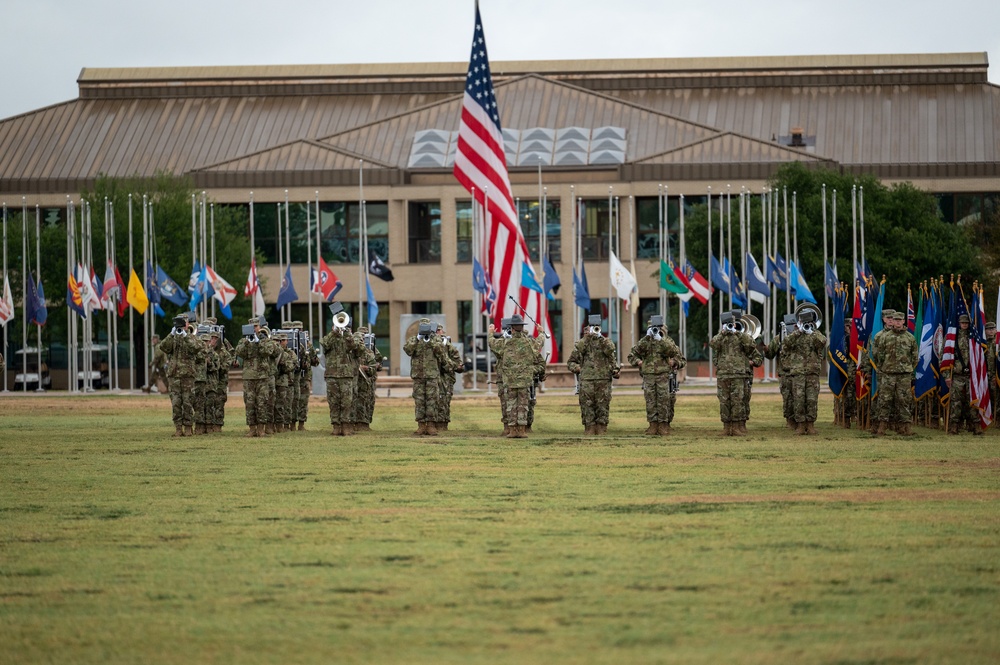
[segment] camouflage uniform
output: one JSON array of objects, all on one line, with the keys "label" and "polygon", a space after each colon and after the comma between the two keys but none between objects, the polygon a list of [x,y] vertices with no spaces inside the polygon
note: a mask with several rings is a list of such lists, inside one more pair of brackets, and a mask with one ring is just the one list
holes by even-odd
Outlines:
[{"label": "camouflage uniform", "polygon": [[292,382],[296,383],[294,375],[298,364],[296,354],[287,347],[287,336],[282,333],[277,333],[277,340],[281,349],[277,364],[275,379],[275,395],[273,420],[276,432],[282,432],[290,430],[293,421],[291,412],[292,400]]},{"label": "camouflage uniform", "polygon": [[441,370],[441,409],[436,426],[439,430],[447,430],[450,419],[450,406],[454,394],[455,374],[461,374],[464,369],[464,363],[456,347],[452,343],[445,344],[441,335],[444,331],[439,328],[439,340],[445,348],[449,360]]},{"label": "camouflage uniform", "polygon": [[795,428],[795,417],[792,396],[791,382],[788,373],[786,357],[781,354],[782,340],[782,335],[775,335],[768,344],[763,353],[764,357],[771,360],[777,359],[776,372],[779,379],[779,388],[782,400],[783,417],[786,421],[786,425],[791,428]]},{"label": "camouflage uniform", "polygon": [[193,395],[195,375],[199,365],[203,365],[207,354],[205,346],[190,333],[178,334],[172,332],[166,339],[160,342],[159,348],[168,358],[168,374],[170,381],[170,393],[172,408],[172,416],[175,427],[175,436],[193,436]]},{"label": "camouflage uniform", "polygon": [[298,400],[296,406],[296,419],[298,423],[298,430],[305,430],[305,423],[308,417],[309,398],[312,392],[312,368],[319,365],[319,354],[311,342],[301,347],[299,357],[300,365],[297,377],[299,384]]},{"label": "camouflage uniform", "polygon": [[441,382],[442,368],[448,366],[449,362],[447,352],[442,343],[433,336],[429,341],[422,341],[416,335],[410,337],[404,345],[404,351],[411,359],[411,376],[413,383],[413,395],[415,406],[415,419],[418,423],[416,434],[437,435],[436,423],[441,420],[440,414],[442,407]]},{"label": "camouflage uniform", "polygon": [[855,377],[857,369],[857,364],[854,360],[852,354],[850,333],[849,328],[845,332],[845,338],[844,347],[848,359],[847,366],[847,374],[845,387],[839,399],[839,404],[841,411],[842,420],[841,425],[848,430],[851,426],[851,422],[856,416],[857,401],[856,396]]},{"label": "camouflage uniform", "polygon": [[985,332],[987,343],[987,350],[986,354],[987,362],[987,374],[992,408],[994,416],[993,424],[995,425],[997,421],[996,414],[998,409],[1000,409],[1000,386],[997,381],[997,357],[995,340],[996,334],[996,327],[994,323],[987,323],[985,327]]},{"label": "camouflage uniform", "polygon": [[[961,328],[961,323],[956,335],[954,365],[950,370],[946,370],[946,378],[951,378],[950,397],[949,433],[956,434],[964,428],[973,432],[978,431],[978,413],[972,406],[970,377],[971,369],[970,346],[971,342],[968,327]],[[967,316],[961,315],[960,322],[968,322]]]},{"label": "camouflage uniform", "polygon": [[787,335],[782,345],[782,352],[790,384],[793,410],[797,434],[816,434],[814,424],[817,418],[819,391],[819,376],[822,371],[826,341],[826,337],[817,331],[810,334],[797,329]]},{"label": "camouflage uniform", "polygon": [[225,405],[228,399],[229,370],[235,358],[232,349],[227,340],[220,337],[221,343],[213,349],[216,357],[215,372],[209,378],[210,423],[214,432],[221,431],[225,420]]},{"label": "camouflage uniform", "polygon": [[749,389],[747,380],[748,372],[762,363],[763,359],[752,338],[747,333],[722,331],[711,340],[710,345],[714,353],[714,362],[717,378],[717,393],[720,404],[720,419],[724,423],[726,435],[746,435],[745,423],[748,417],[747,404],[747,393]]},{"label": "camouflage uniform", "polygon": [[502,358],[497,369],[503,376],[505,389],[507,393],[505,405],[504,421],[507,426],[507,437],[512,438],[524,438],[526,434],[532,387],[540,368],[544,373],[544,362],[539,354],[533,338],[528,336],[520,325],[515,325],[511,338],[505,341]]},{"label": "camouflage uniform", "polygon": [[360,362],[363,373],[359,375],[357,384],[358,388],[358,394],[355,403],[355,410],[354,421],[359,429],[369,432],[372,421],[376,396],[375,390],[378,372],[381,368],[384,357],[377,348],[369,349],[364,346],[363,338],[368,332],[368,328],[362,327],[358,332],[362,342],[364,359]]},{"label": "camouflage uniform", "polygon": [[195,369],[194,384],[192,396],[194,430],[195,434],[208,434],[207,425],[209,421],[208,385],[210,373],[214,374],[216,367],[215,355],[209,344],[209,335],[198,335],[195,339],[205,347],[205,359],[198,363]]},{"label": "camouflage uniform", "polygon": [[537,391],[539,382],[544,382],[546,375],[546,368],[547,356],[542,358],[541,353],[544,346],[544,334],[539,334],[538,336],[530,337],[537,353],[541,359],[541,363],[537,365],[533,385],[530,393],[527,417],[527,423],[526,432],[531,433],[533,424],[535,407],[537,402]]},{"label": "camouflage uniform", "polygon": [[357,379],[364,346],[349,330],[340,331],[335,328],[321,340],[321,345],[326,361],[325,377],[327,386],[327,399],[333,435],[353,435],[354,403],[357,392]]},{"label": "camouflage uniform", "polygon": [[266,335],[256,341],[246,338],[241,339],[235,350],[235,356],[242,363],[243,374],[244,399],[246,414],[246,422],[250,429],[249,436],[265,436],[273,409],[273,404],[270,383],[273,360],[281,353],[280,347]]},{"label": "camouflage uniform", "polygon": [[577,342],[567,364],[569,371],[579,376],[579,400],[582,422],[587,434],[606,434],[609,419],[609,408],[612,395],[612,379],[617,377],[622,367],[617,361],[615,344],[601,335],[587,333]]},{"label": "camouflage uniform", "polygon": [[645,399],[647,421],[649,425],[645,433],[666,435],[670,433],[670,424],[673,418],[677,393],[670,389],[676,378],[676,370],[686,366],[686,359],[681,355],[678,347],[670,337],[663,333],[662,339],[658,340],[649,335],[644,336],[631,350],[627,358],[631,365],[638,367],[643,380],[643,391]]},{"label": "camouflage uniform", "polygon": [[509,424],[506,419],[508,414],[507,401],[507,394],[500,369],[504,352],[508,339],[501,336],[490,336],[488,339],[488,345],[490,350],[496,358],[495,371],[494,378],[500,403],[501,421],[504,427],[503,434],[506,436],[509,432]]},{"label": "camouflage uniform", "polygon": [[[878,369],[878,384],[879,396],[875,413],[878,422],[876,433],[881,435],[889,423],[893,424],[897,432],[909,435],[912,418],[912,393],[911,380],[918,361],[918,345],[913,335],[903,327],[894,327],[884,331],[885,335],[879,335],[871,350],[871,360]],[[900,311],[894,315],[899,323],[906,318]]]},{"label": "camouflage uniform", "polygon": [[873,366],[871,358],[872,353],[881,338],[891,330],[895,310],[889,309],[883,309],[881,317],[883,328],[870,338],[866,352],[862,350],[859,362],[861,372],[871,387],[871,372],[875,371],[875,385],[877,392],[873,394],[869,393],[870,432],[875,433],[878,427],[879,420],[878,415],[880,413],[878,403],[879,395],[884,378],[881,367]]},{"label": "camouflage uniform", "polygon": [[150,366],[151,373],[149,383],[149,387],[155,386],[161,381],[169,392],[169,380],[167,374],[168,371],[166,355],[160,347],[159,343],[156,343],[153,348],[153,354]]}]

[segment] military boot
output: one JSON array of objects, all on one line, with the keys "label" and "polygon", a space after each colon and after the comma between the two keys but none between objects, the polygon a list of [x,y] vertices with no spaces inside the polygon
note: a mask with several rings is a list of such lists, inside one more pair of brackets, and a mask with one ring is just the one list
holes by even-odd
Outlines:
[{"label": "military boot", "polygon": [[515,438],[527,438],[527,425],[518,425],[515,434]]},{"label": "military boot", "polygon": [[786,418],[786,427],[793,430],[797,429],[797,424],[794,418]]},{"label": "military boot", "polygon": [[193,429],[191,425],[185,425],[184,427],[184,431],[183,436],[193,436],[194,434]]},{"label": "military boot", "polygon": [[504,437],[508,437],[510,433],[510,427],[509,425],[505,423],[503,429],[503,435]]},{"label": "military boot", "polygon": [[175,431],[173,435],[172,436],[176,438],[177,437],[183,437],[184,435],[182,425],[178,424],[176,425],[175,426]]},{"label": "military boot", "polygon": [[900,423],[900,427],[898,431],[902,436],[912,436],[915,434],[912,430],[910,422],[903,422],[905,423]]},{"label": "military boot", "polygon": [[745,423],[747,421],[736,421],[733,426],[734,436],[745,436],[748,434]]},{"label": "military boot", "polygon": [[598,436],[599,435],[606,435],[608,426],[607,424],[597,424],[596,426]]},{"label": "military boot", "polygon": [[733,436],[733,423],[727,421],[723,423],[724,425],[724,436]]},{"label": "military boot", "polygon": [[596,433],[594,427],[594,425],[585,425],[584,434],[587,435],[593,435]]},{"label": "military boot", "polygon": [[355,432],[355,427],[354,423],[343,423],[341,428],[343,436],[352,436]]},{"label": "military boot", "polygon": [[887,421],[879,420],[875,428],[875,436],[882,436],[886,434]]},{"label": "military boot", "polygon": [[248,426],[248,430],[246,434],[245,435],[246,438],[253,438],[255,435],[255,426],[251,425],[252,426]]},{"label": "military boot", "polygon": [[647,429],[644,432],[645,435],[654,435],[658,433],[658,423],[650,421],[649,420]]},{"label": "military boot", "polygon": [[449,421],[440,421],[436,423],[436,429],[440,432],[444,432],[448,431]]},{"label": "military boot", "polygon": [[806,426],[804,422],[798,422],[796,424],[795,435],[802,435],[806,434]]},{"label": "military boot", "polygon": [[851,429],[852,424],[850,418],[845,418],[841,426],[845,429]]},{"label": "military boot", "polygon": [[514,425],[509,426],[505,427],[506,432],[504,436],[506,438],[518,438],[517,434],[518,426]]},{"label": "military boot", "polygon": [[428,436],[437,436],[438,433],[435,422],[429,421],[425,423],[425,434]]},{"label": "military boot", "polygon": [[298,431],[305,431],[305,422],[303,421],[299,421],[298,424]]},{"label": "military boot", "polygon": [[806,422],[805,425],[805,434],[810,435],[817,435],[817,430],[816,430],[813,422]]},{"label": "military boot", "polygon": [[664,436],[668,436],[671,434],[670,423],[668,422],[659,422],[657,425],[657,434]]},{"label": "military boot", "polygon": [[531,434],[532,432],[532,426],[533,425],[529,424],[525,426],[525,433],[527,434]]}]

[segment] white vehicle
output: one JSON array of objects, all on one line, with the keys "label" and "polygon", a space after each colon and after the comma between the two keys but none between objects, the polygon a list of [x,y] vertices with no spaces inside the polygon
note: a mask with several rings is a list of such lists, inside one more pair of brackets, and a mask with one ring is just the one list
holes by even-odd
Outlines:
[{"label": "white vehicle", "polygon": [[38,360],[39,352],[38,347],[27,347],[16,352],[8,362],[8,368],[16,371],[13,390],[43,390],[51,388],[51,376],[46,360],[48,356],[48,349],[42,348],[41,352],[42,360],[40,369]]}]

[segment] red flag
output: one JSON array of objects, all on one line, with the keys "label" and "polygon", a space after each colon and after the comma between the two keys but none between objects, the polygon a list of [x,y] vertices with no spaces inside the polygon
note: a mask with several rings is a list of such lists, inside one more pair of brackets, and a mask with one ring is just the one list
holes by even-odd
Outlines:
[{"label": "red flag", "polygon": [[321,292],[325,300],[331,300],[340,289],[342,285],[339,279],[322,257],[319,257],[318,279]]},{"label": "red flag", "polygon": [[129,304],[127,294],[125,288],[123,288],[124,282],[116,265],[114,265],[114,271],[115,279],[118,285],[118,295],[117,310],[120,318],[124,317],[128,309]]},{"label": "red flag", "polygon": [[915,322],[916,318],[913,303],[912,293],[910,288],[908,285],[907,292],[907,302],[906,323],[908,331],[913,334],[915,330]]},{"label": "red flag", "polygon": [[850,340],[850,355],[856,367],[855,378],[855,390],[857,399],[862,399],[867,393],[867,387],[858,361],[861,357],[862,351],[859,336],[858,327],[863,318],[863,313],[861,305],[863,289],[859,286],[856,287],[854,308],[851,325]]}]

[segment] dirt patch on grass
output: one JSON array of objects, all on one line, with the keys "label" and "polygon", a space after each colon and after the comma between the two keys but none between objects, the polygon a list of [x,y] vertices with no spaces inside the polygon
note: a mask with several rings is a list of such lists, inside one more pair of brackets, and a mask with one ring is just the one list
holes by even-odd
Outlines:
[{"label": "dirt patch on grass", "polygon": [[730,494],[726,495],[712,494],[675,496],[654,503],[676,504],[719,503],[834,502],[872,503],[885,502],[900,502],[991,501],[1000,500],[1000,492],[979,490],[936,490],[897,488],[879,488],[875,489],[740,495]]}]

